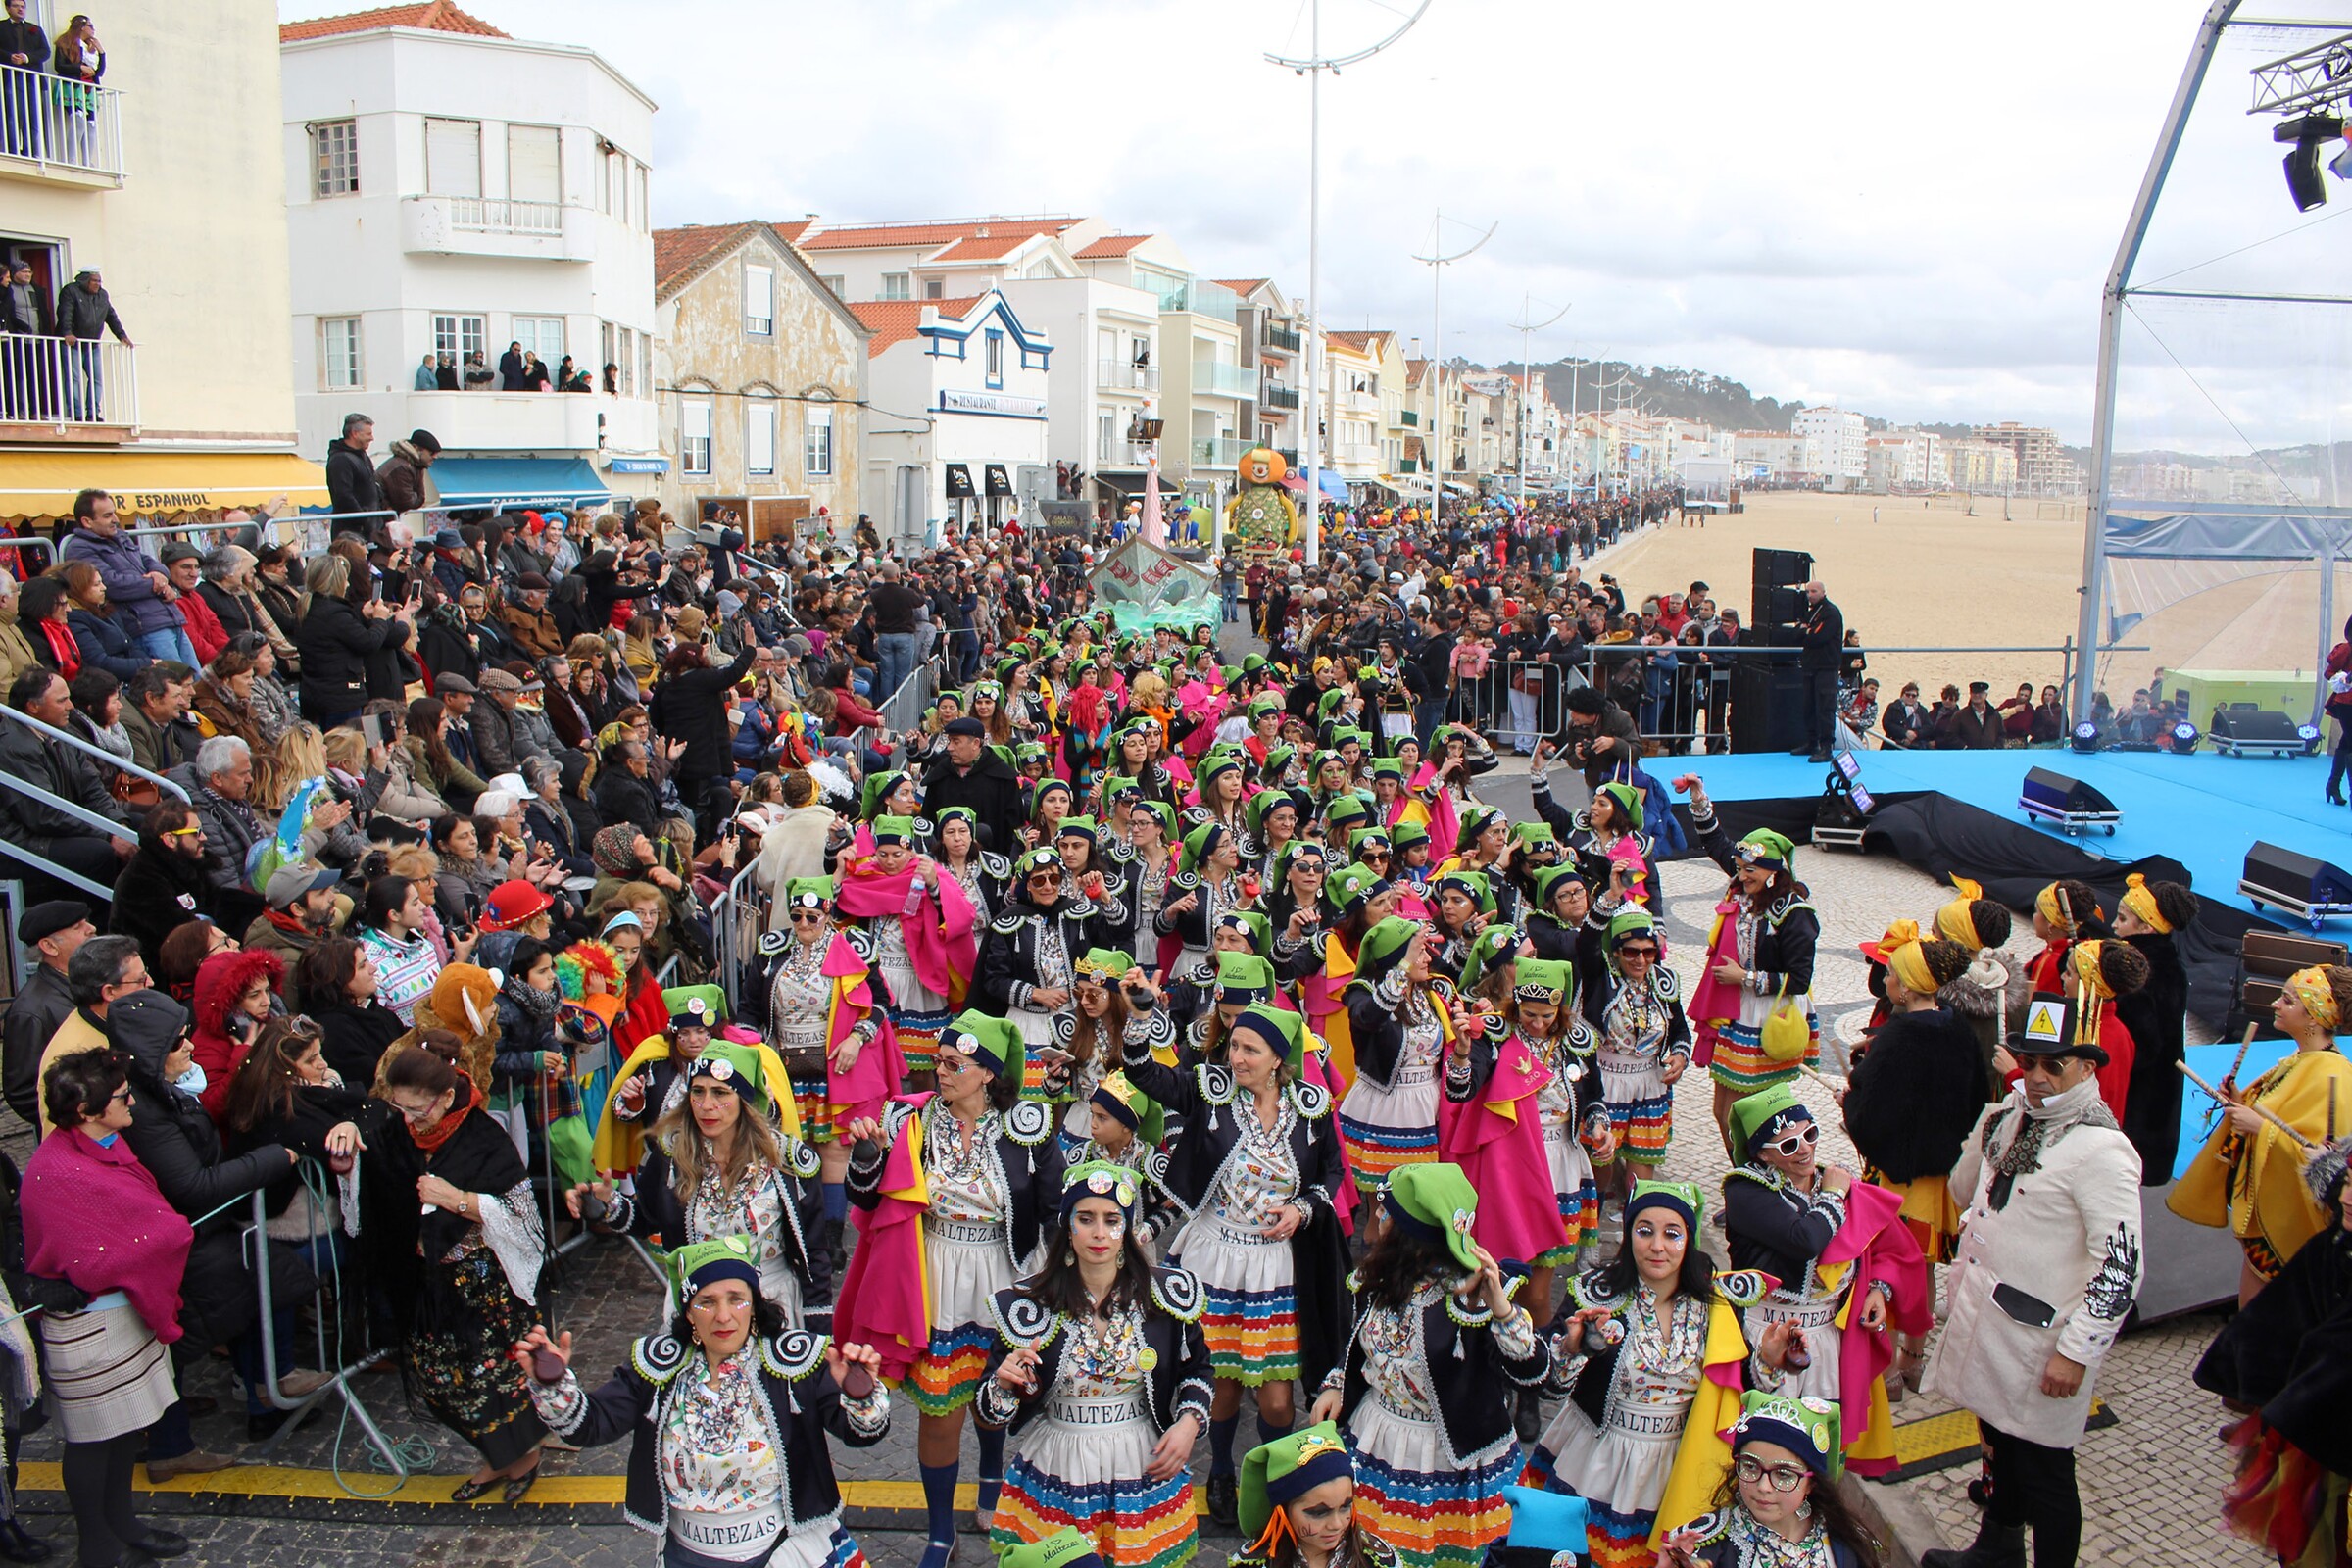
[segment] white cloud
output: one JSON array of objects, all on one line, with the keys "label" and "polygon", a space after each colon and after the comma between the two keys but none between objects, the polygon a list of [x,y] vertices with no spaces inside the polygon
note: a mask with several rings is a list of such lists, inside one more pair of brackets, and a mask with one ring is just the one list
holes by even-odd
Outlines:
[{"label": "white cloud", "polygon": [[[2088,424],[2099,287],[2203,0],[1990,0],[1971,8],[1819,0],[1801,8],[1711,0],[1628,6],[1578,0],[1438,0],[1394,50],[1324,84],[1324,318],[1428,334],[1429,271],[1408,258],[1427,246],[1433,208],[1498,230],[1490,246],[1446,275],[1446,349],[1494,362],[1517,355],[1521,292],[1575,311],[1536,345],[1539,360],[1573,351],[1714,369],[1771,395],[1830,398],[1893,417],[2036,419],[2081,438]],[[1306,283],[1306,83],[1261,61],[1265,49],[1303,51],[1303,0],[863,0],[821,7],[802,0],[478,0],[473,11],[516,35],[592,46],[658,99],[655,211],[662,223],[820,215],[829,221],[1058,210],[1171,233],[1204,273]],[[1416,0],[1324,0],[1326,46],[1377,36]],[[2289,217],[2268,145],[2248,146],[2267,218]],[[280,2],[287,17],[328,9]]]}]

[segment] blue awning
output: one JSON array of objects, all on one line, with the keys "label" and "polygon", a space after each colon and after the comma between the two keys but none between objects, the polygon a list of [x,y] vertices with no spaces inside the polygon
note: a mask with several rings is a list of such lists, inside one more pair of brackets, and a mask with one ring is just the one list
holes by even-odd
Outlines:
[{"label": "blue awning", "polygon": [[612,492],[585,458],[442,458],[435,460],[430,470],[442,507],[452,509],[505,507],[560,507],[609,499]]},{"label": "blue awning", "polygon": [[1331,468],[1320,469],[1321,488],[1328,497],[1344,502],[1350,500],[1346,479]]}]

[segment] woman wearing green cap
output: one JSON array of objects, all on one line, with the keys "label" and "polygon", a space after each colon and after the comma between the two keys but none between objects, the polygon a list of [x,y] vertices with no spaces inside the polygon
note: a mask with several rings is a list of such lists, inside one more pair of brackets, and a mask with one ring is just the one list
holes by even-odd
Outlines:
[{"label": "woman wearing green cap", "polygon": [[980,952],[975,997],[986,999],[1019,1029],[1026,1043],[1046,1066],[1060,1067],[1056,1020],[1071,1006],[1075,959],[1100,944],[1102,909],[1075,884],[1058,850],[1047,845],[1025,853],[1014,864],[1018,890],[1003,913],[990,922]]},{"label": "woman wearing green cap", "polygon": [[1152,921],[1165,949],[1171,938],[1181,949],[1163,968],[1174,1013],[1185,1023],[1198,1016],[1213,988],[1213,938],[1221,916],[1249,901],[1238,871],[1242,856],[1240,836],[1214,821],[1198,824],[1185,835],[1183,858],[1168,882],[1164,900]]},{"label": "woman wearing green cap", "polygon": [[1509,878],[1517,857],[1517,848],[1510,836],[1510,824],[1496,808],[1476,805],[1462,813],[1455,853],[1439,867],[1438,876],[1456,871],[1478,872],[1487,881],[1495,918],[1514,925],[1518,923],[1518,893]]},{"label": "woman wearing green cap", "polygon": [[1434,972],[1427,933],[1414,922],[1392,915],[1366,932],[1345,994],[1356,1074],[1340,1109],[1340,1124],[1352,1175],[1367,1198],[1374,1196],[1397,1168],[1437,1158],[1439,1091],[1437,1077],[1454,1028],[1445,1001],[1430,986]]},{"label": "woman wearing green cap", "polygon": [[[1805,886],[1792,875],[1793,844],[1784,835],[1766,827],[1753,830],[1736,844],[1718,820],[1700,779],[1691,774],[1677,783],[1688,790],[1693,828],[1701,848],[1733,878],[1726,896],[1737,907],[1724,917],[1724,937],[1710,949],[1711,978],[1738,995],[1738,1014],[1717,1024],[1708,1069],[1715,1082],[1714,1116],[1729,1148],[1732,1103],[1772,1084],[1788,1082],[1819,1057],[1818,1026],[1810,994],[1821,923]],[[1762,1026],[1778,1007],[1792,1003],[1805,1016],[1809,1037],[1801,1058],[1778,1059],[1764,1052]]]},{"label": "woman wearing green cap", "polygon": [[1846,1506],[1838,1489],[1840,1421],[1838,1406],[1826,1400],[1751,1391],[1743,1396],[1740,1414],[1730,1435],[1733,1460],[1716,1493],[1713,1508],[1662,1542],[1659,1560],[1669,1568],[1878,1568],[1884,1557],[1881,1545]]},{"label": "woman wearing green cap", "polygon": [[[889,1432],[892,1396],[875,1379],[881,1362],[873,1348],[788,1328],[780,1308],[760,1293],[760,1269],[742,1237],[684,1246],[670,1254],[669,1269],[677,1306],[667,1331],[633,1341],[626,1361],[594,1393],[583,1389],[570,1367],[574,1337],[534,1326],[514,1345],[513,1357],[528,1374],[532,1403],[548,1426],[581,1448],[630,1440],[622,1511],[631,1524],[662,1539],[656,1561],[663,1568],[718,1568],[748,1562],[793,1568],[864,1568],[865,1557],[844,1527],[828,1438],[854,1447],[871,1446]],[[561,1369],[553,1380],[540,1381],[537,1368],[546,1361]]]},{"label": "woman wearing green cap", "polygon": [[1521,1467],[1512,1425],[1510,1390],[1539,1388],[1550,1364],[1531,1314],[1512,1298],[1519,1286],[1473,1238],[1482,1197],[1457,1165],[1436,1161],[1396,1171],[1383,1194],[1385,1220],[1355,1275],[1355,1322],[1344,1363],[1325,1376],[1311,1419],[1340,1421],[1354,1449],[1355,1511],[1360,1529],[1389,1545],[1407,1568],[1474,1568],[1510,1524],[1503,1491]]},{"label": "woman wearing green cap", "polygon": [[939,811],[934,818],[934,832],[939,852],[937,862],[944,876],[953,879],[964,890],[967,902],[981,920],[992,920],[1006,903],[1012,863],[1010,858],[982,849],[978,843],[978,815],[970,807],[953,806]]},{"label": "woman wearing green cap", "polygon": [[1068,1112],[1061,1133],[1065,1149],[1086,1141],[1095,1124],[1091,1107],[1098,1087],[1134,1051],[1173,1050],[1177,1035],[1163,1008],[1131,1009],[1128,976],[1139,971],[1131,956],[1118,948],[1094,948],[1075,961],[1075,1006],[1056,1017],[1057,1030],[1063,1017],[1069,1021],[1068,1033],[1057,1038],[1069,1057]]},{"label": "woman wearing green cap", "polygon": [[1246,758],[1240,752],[1217,749],[1206,754],[1196,768],[1196,787],[1181,816],[1187,832],[1204,822],[1218,822],[1244,847],[1244,858],[1254,858],[1255,846],[1249,841],[1244,805],[1247,779]]},{"label": "woman wearing green cap", "polygon": [[1185,1128],[1169,1149],[1167,1186],[1189,1220],[1168,1246],[1168,1256],[1200,1280],[1206,1299],[1202,1319],[1216,1383],[1211,1422],[1210,1514],[1223,1523],[1234,1520],[1234,1442],[1244,1389],[1254,1390],[1259,1430],[1271,1437],[1289,1429],[1294,1409],[1293,1384],[1303,1372],[1316,1383],[1343,1352],[1346,1258],[1333,1205],[1346,1172],[1328,1092],[1300,1077],[1308,1037],[1300,1014],[1262,1004],[1248,1008],[1226,1033],[1221,1060],[1200,1061],[1181,1073],[1145,1055],[1130,1055],[1124,1067],[1129,1079]]},{"label": "woman wearing green cap", "polygon": [[1120,1165],[1095,1161],[1072,1167],[1064,1175],[1057,1224],[1047,1233],[1044,1264],[1031,1279],[996,1294],[990,1376],[975,1397],[975,1416],[984,1428],[1009,1432],[1012,1450],[990,1537],[1000,1550],[1073,1527],[1089,1538],[1105,1560],[1141,1568],[1179,1568],[1199,1551],[1189,1468],[1192,1452],[1209,1420],[1210,1357],[1200,1326],[1202,1298],[1200,1283],[1180,1268],[1154,1268],[1139,1231],[1148,1191],[1136,1173]]},{"label": "woman wearing green cap", "polygon": [[1457,870],[1441,873],[1429,886],[1435,908],[1430,926],[1433,967],[1452,981],[1461,981],[1470,942],[1495,918],[1496,907],[1489,877],[1477,871]]},{"label": "woman wearing green cap", "polygon": [[1233,1568],[1389,1568],[1396,1559],[1390,1547],[1354,1526],[1353,1464],[1337,1424],[1323,1421],[1258,1446],[1245,1457],[1240,1483],[1237,1521],[1246,1546],[1228,1559]]},{"label": "woman wearing green cap", "polygon": [[1298,838],[1288,843],[1268,871],[1267,886],[1259,901],[1272,935],[1273,957],[1284,983],[1294,986],[1321,968],[1324,956],[1322,934],[1324,917],[1323,895],[1330,863],[1323,846]]},{"label": "woman wearing green cap", "polygon": [[1103,932],[1106,939],[1128,949],[1138,962],[1155,968],[1160,939],[1153,919],[1166,899],[1167,883],[1177,864],[1173,838],[1174,810],[1164,803],[1144,800],[1133,780],[1120,780],[1115,793],[1128,803],[1123,858],[1106,855],[1106,862],[1121,879],[1120,900],[1126,915]]},{"label": "woman wearing green cap", "polygon": [[1663,1161],[1672,1133],[1673,1086],[1690,1064],[1690,1028],[1681,1005],[1679,981],[1663,960],[1661,940],[1649,911],[1626,905],[1621,867],[1581,931],[1575,961],[1578,992],[1585,1019],[1597,1037],[1595,1060],[1618,1150],[1603,1185],[1620,1196],[1637,1172],[1652,1170]]},{"label": "woman wearing green cap", "polygon": [[1289,846],[1299,841],[1299,830],[1304,810],[1298,798],[1286,788],[1270,782],[1250,798],[1246,811],[1249,843],[1252,851],[1247,864],[1265,883],[1277,883],[1283,855]]}]

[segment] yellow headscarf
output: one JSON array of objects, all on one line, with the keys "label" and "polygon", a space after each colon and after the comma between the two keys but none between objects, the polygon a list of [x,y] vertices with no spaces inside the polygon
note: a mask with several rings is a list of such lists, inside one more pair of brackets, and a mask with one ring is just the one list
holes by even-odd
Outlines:
[{"label": "yellow headscarf", "polygon": [[2312,1017],[2331,1034],[2335,1033],[2340,1020],[2340,1011],[2326,970],[2319,966],[2311,966],[2295,972],[2285,982],[2285,989],[2291,992]]},{"label": "yellow headscarf", "polygon": [[2069,956],[2079,983],[2076,1040],[2079,1044],[2097,1045],[2099,1037],[2102,1007],[2100,1004],[2113,998],[2114,994],[2103,978],[2099,962],[2104,944],[2099,940],[2080,942],[2071,950]]},{"label": "yellow headscarf", "polygon": [[2035,910],[2064,937],[2071,939],[2076,931],[2076,919],[2061,898],[2057,883],[2046,885],[2036,896]]},{"label": "yellow headscarf", "polygon": [[2147,887],[2144,875],[2136,872],[2127,875],[2128,887],[2120,902],[2123,906],[2129,908],[2142,921],[2158,933],[2170,934],[2174,928],[2160,913],[2157,899]]},{"label": "yellow headscarf", "polygon": [[1972,910],[1973,903],[1983,897],[1982,885],[1972,880],[1955,875],[1950,878],[1958,896],[1937,909],[1933,921],[1938,935],[1965,947],[1973,954],[1981,951],[1984,945],[1978,933]]},{"label": "yellow headscarf", "polygon": [[1888,970],[1907,990],[1919,996],[1934,997],[1938,989],[1920,941],[1911,940],[1895,948],[1884,951]]}]

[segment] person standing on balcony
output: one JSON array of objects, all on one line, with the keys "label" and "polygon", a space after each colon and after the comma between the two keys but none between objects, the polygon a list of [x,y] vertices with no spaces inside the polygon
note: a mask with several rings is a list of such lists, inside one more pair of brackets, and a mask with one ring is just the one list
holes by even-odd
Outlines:
[{"label": "person standing on balcony", "polygon": [[41,349],[36,344],[12,341],[19,337],[53,337],[53,319],[45,294],[34,284],[32,263],[21,258],[14,263],[5,288],[0,288],[0,330],[12,340],[6,344],[4,361],[0,361],[0,392],[7,417],[28,419],[47,417],[54,413],[54,399],[42,394],[50,379],[41,367]]},{"label": "person standing on balcony", "polygon": [[422,357],[413,381],[413,391],[429,391],[437,389],[436,365],[436,356],[428,351]]},{"label": "person standing on balcony", "polygon": [[12,155],[35,158],[41,157],[42,86],[39,75],[50,56],[49,40],[40,25],[27,20],[25,0],[6,0],[7,21],[0,23],[0,63],[17,69],[6,74],[5,93],[0,93],[0,144]]},{"label": "person standing on balcony", "polygon": [[460,391],[460,379],[456,357],[453,353],[442,353],[438,357],[435,372],[434,389],[449,391]]},{"label": "person standing on balcony", "polygon": [[57,41],[51,65],[53,74],[64,80],[55,87],[65,162],[84,167],[93,166],[97,149],[95,131],[98,104],[98,84],[105,72],[106,58],[88,15],[75,14]]},{"label": "person standing on balcony", "polygon": [[105,330],[110,330],[125,348],[135,347],[114,308],[97,269],[84,269],[61,294],[56,314],[59,335],[75,339],[68,389],[69,414],[73,418],[94,422],[103,420],[103,369],[97,345]]}]

